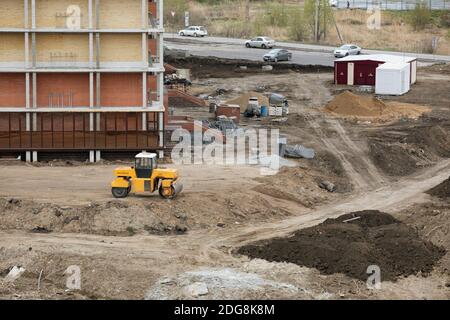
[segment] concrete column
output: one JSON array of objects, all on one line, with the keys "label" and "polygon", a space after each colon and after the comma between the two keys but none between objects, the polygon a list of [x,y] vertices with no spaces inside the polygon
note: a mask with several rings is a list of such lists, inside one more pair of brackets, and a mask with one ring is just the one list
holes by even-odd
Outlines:
[{"label": "concrete column", "polygon": [[164,87],[164,74],[162,73],[158,73],[157,76],[157,101],[161,103],[163,103]]},{"label": "concrete column", "polygon": [[[25,76],[25,89],[26,105],[26,109],[30,109],[31,105],[30,100],[30,88],[31,90],[30,81],[30,73],[26,73]],[[30,113],[27,112],[26,115],[26,131],[31,131],[31,117]]]},{"label": "concrete column", "polygon": [[91,31],[89,34],[89,68],[94,68],[94,35]]},{"label": "concrete column", "polygon": [[143,72],[142,77],[142,92],[143,98],[142,102],[143,104],[143,108],[147,108],[148,106],[148,102],[147,85],[147,72]]},{"label": "concrete column", "polygon": [[88,25],[90,30],[93,29],[93,4],[92,0],[88,0]]},{"label": "concrete column", "polygon": [[142,131],[147,131],[147,113],[143,112],[145,113],[142,113]]},{"label": "concrete column", "polygon": [[164,13],[163,15],[164,5],[163,0],[158,0],[157,4],[158,14],[158,19],[160,28],[163,28],[164,24]]},{"label": "concrete column", "polygon": [[99,69],[100,67],[100,34],[98,33],[96,33],[96,58],[95,56],[96,62],[96,68]]},{"label": "concrete column", "polygon": [[24,28],[27,29],[29,28],[29,0],[24,0]]},{"label": "concrete column", "polygon": [[25,68],[29,68],[30,67],[29,60],[30,51],[29,46],[29,33],[27,32],[26,31],[24,35],[25,45]]},{"label": "concrete column", "polygon": [[32,29],[36,29],[36,0],[31,0],[31,4],[32,20]]},{"label": "concrete column", "polygon": [[28,110],[31,106],[30,99],[30,87],[31,89],[30,82],[30,73],[27,72],[25,75],[26,79],[25,80],[25,85],[26,89],[25,90],[26,103],[26,107]]},{"label": "concrete column", "polygon": [[142,36],[142,60],[144,68],[149,66],[148,51],[148,35],[147,33],[143,33]]},{"label": "concrete column", "polygon": [[157,55],[158,55],[159,63],[162,67],[164,63],[164,45],[163,34],[159,34],[158,37]]},{"label": "concrete column", "polygon": [[165,143],[164,138],[164,114],[163,112],[159,112],[158,115],[158,121],[159,139],[159,146],[160,148],[164,148]]},{"label": "concrete column", "polygon": [[96,74],[96,107],[100,107],[101,105],[101,99],[100,95],[101,93],[101,75],[98,71]]},{"label": "concrete column", "polygon": [[101,160],[101,151],[99,150],[98,149],[95,153],[96,162],[100,162]]},{"label": "concrete column", "polygon": [[95,163],[95,152],[96,151],[92,150],[90,151],[89,152],[89,162],[91,163]]},{"label": "concrete column", "polygon": [[32,115],[32,131],[37,131],[37,113],[33,112]]},{"label": "concrete column", "polygon": [[31,116],[29,112],[27,112],[26,115],[26,124],[25,122],[26,126],[25,126],[26,128],[27,133],[29,131],[31,131]]},{"label": "concrete column", "polygon": [[38,152],[36,151],[26,151],[26,162],[38,162]]},{"label": "concrete column", "polygon": [[99,0],[95,0],[95,19],[96,17],[95,21],[96,23],[95,28],[98,29],[99,29],[100,16],[99,5]]},{"label": "concrete column", "polygon": [[94,74],[95,73],[91,72],[89,74],[89,86],[90,90],[89,94],[90,100],[90,108],[94,108],[94,95],[95,97],[94,90]]},{"label": "concrete column", "polygon": [[32,108],[37,108],[37,75],[38,74],[34,73],[32,75]]},{"label": "concrete column", "polygon": [[32,34],[31,32],[32,42],[31,48],[32,58],[32,67],[35,68],[36,68],[36,34],[34,31]]},{"label": "concrete column", "polygon": [[90,113],[89,116],[90,116],[89,119],[89,128],[91,129],[89,129],[92,133],[95,129],[94,122],[94,113]]},{"label": "concrete column", "polygon": [[142,29],[148,29],[148,0],[142,0],[142,6],[141,4],[142,14]]},{"label": "concrete column", "polygon": [[95,121],[96,131],[100,131],[101,129],[101,114],[99,113],[95,113]]}]

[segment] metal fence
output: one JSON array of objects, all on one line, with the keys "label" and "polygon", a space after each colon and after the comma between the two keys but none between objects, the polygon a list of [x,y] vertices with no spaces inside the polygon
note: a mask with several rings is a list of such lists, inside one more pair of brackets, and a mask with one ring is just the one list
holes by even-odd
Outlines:
[{"label": "metal fence", "polygon": [[427,5],[427,7],[433,10],[450,10],[450,0],[337,0],[337,4],[336,7],[340,9],[346,9],[348,6],[352,9],[366,9],[371,8],[378,7],[382,10],[394,10],[398,11],[407,10],[412,10],[415,8],[416,4],[423,3]]}]

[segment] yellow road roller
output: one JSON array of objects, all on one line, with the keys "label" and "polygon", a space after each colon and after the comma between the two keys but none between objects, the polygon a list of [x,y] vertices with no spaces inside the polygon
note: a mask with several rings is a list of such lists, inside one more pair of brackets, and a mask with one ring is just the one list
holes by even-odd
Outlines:
[{"label": "yellow road roller", "polygon": [[182,191],[183,187],[179,177],[178,170],[174,169],[160,169],[157,165],[157,154],[144,152],[135,156],[135,167],[124,167],[115,169],[114,174],[117,178],[111,183],[112,195],[116,198],[125,198],[132,192],[139,194],[148,193],[153,193],[158,190],[161,197],[165,199],[173,199]]}]

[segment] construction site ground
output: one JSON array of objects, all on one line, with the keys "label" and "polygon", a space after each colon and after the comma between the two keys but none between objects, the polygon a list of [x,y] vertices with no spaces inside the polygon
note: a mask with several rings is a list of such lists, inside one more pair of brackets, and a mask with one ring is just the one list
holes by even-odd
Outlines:
[{"label": "construction site ground", "polygon": [[[417,119],[401,118],[394,121],[372,121],[335,117],[322,111],[327,103],[347,88],[333,86],[333,73],[328,70],[286,70],[266,73],[249,71],[243,74],[231,67],[228,77],[214,77],[206,63],[201,71],[193,69],[193,94],[221,95],[217,98],[226,101],[249,91],[274,92],[286,95],[290,102],[290,115],[285,119],[242,119],[241,126],[245,128],[278,128],[288,139],[288,144],[300,144],[316,150],[315,160],[291,160],[297,166],[283,168],[276,176],[262,176],[259,166],[180,165],[166,164],[180,170],[185,187],[183,193],[175,200],[162,200],[158,195],[132,196],[123,200],[113,200],[109,186],[115,167],[124,165],[125,161],[90,165],[78,162],[54,161],[32,165],[10,160],[0,162],[3,181],[0,185],[0,275],[5,276],[13,265],[25,267],[25,273],[13,283],[0,282],[0,298],[24,299],[28,298],[73,299],[190,299],[189,285],[200,282],[206,284],[209,292],[198,299],[417,299],[450,298],[450,227],[449,222],[450,204],[445,185],[436,192],[426,193],[450,177],[450,74],[429,68],[419,71],[418,82],[406,96],[383,98],[428,107],[430,111]],[[307,264],[247,257],[240,248],[291,236],[296,232],[319,225],[326,220],[362,210],[378,210],[393,216],[418,247],[427,249],[434,259],[420,272],[408,272],[389,277],[379,290],[368,289],[365,281],[346,272],[328,272]],[[74,265],[81,268],[81,290],[67,290],[65,269]],[[174,113],[202,120],[212,118],[207,109],[177,107]],[[338,186],[334,193],[321,189],[319,183],[326,180]],[[409,261],[418,253],[406,251],[398,255]],[[402,242],[397,243],[394,235],[395,252],[403,250]],[[176,67],[196,67],[188,65],[174,63]],[[355,261],[364,261],[356,254]]]}]

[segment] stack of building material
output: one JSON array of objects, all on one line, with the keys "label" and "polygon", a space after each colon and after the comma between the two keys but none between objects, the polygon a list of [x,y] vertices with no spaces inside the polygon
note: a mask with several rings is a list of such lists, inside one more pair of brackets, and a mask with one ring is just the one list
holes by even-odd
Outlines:
[{"label": "stack of building material", "polygon": [[225,117],[233,119],[236,123],[240,123],[241,110],[239,105],[235,105],[221,104],[216,109],[216,117],[225,116]]}]

